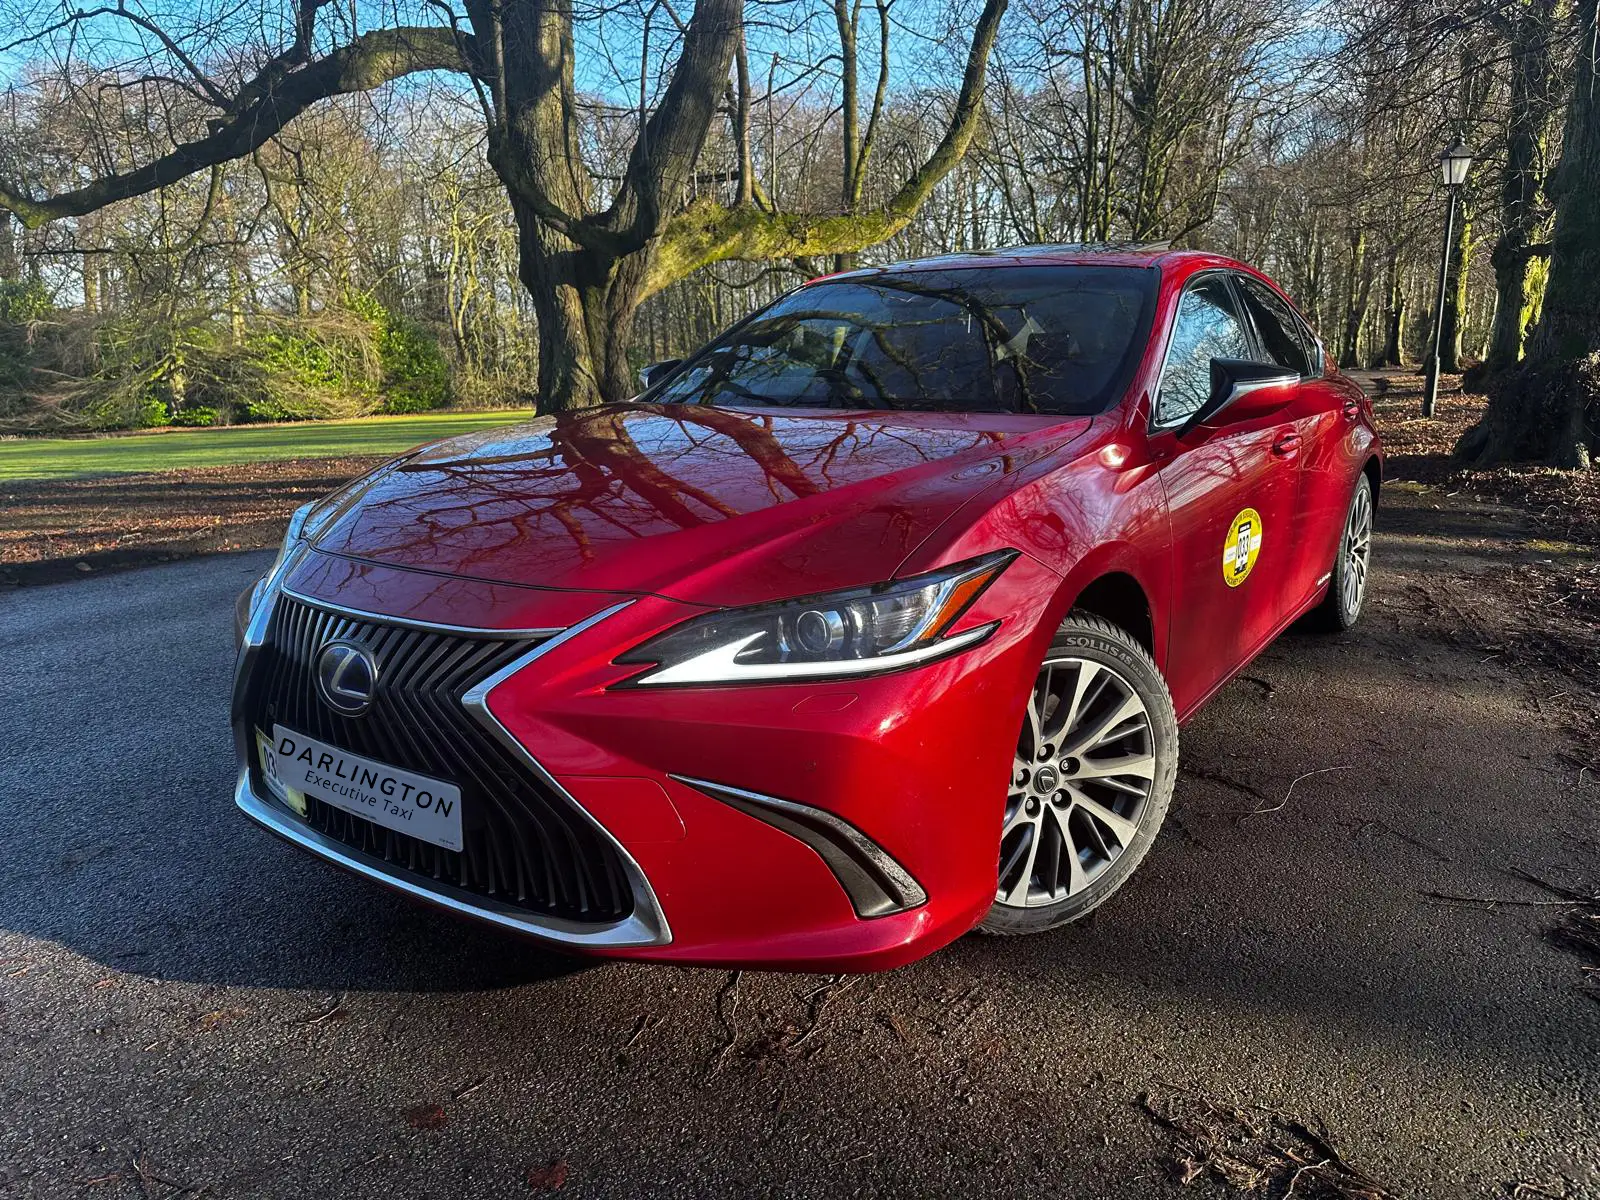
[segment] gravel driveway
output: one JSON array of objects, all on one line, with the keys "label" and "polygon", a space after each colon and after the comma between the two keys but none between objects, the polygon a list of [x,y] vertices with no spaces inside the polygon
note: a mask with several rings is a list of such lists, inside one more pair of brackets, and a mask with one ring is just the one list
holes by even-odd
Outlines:
[{"label": "gravel driveway", "polygon": [[[1600,1014],[1581,964],[1539,936],[1561,909],[1506,868],[1594,883],[1600,790],[1543,706],[1561,685],[1493,656],[1449,616],[1500,603],[1488,586],[1519,530],[1508,514],[1400,493],[1386,501],[1368,621],[1342,639],[1288,634],[1188,727],[1174,815],[1140,874],[1086,925],[1031,940],[968,938],[928,960],[886,975],[842,978],[581,964],[418,908],[278,844],[232,811],[228,702],[231,598],[271,555],[224,555],[0,595],[0,1195],[118,1197],[661,1195],[916,1193],[1148,1197],[1231,1195],[1203,1147],[1147,1112],[1193,1111],[1292,1114],[1395,1196],[1557,1197],[1600,1197]],[[1428,894],[1540,902],[1493,907]]]}]

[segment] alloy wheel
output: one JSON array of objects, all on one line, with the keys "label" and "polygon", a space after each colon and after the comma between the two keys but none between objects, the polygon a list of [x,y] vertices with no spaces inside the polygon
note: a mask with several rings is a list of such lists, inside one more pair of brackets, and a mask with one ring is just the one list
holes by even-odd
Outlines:
[{"label": "alloy wheel", "polygon": [[1343,541],[1344,566],[1341,582],[1341,597],[1346,614],[1352,617],[1360,611],[1364,596],[1370,559],[1373,518],[1373,508],[1370,488],[1358,485],[1352,504]]},{"label": "alloy wheel", "polygon": [[1076,657],[1047,659],[1036,679],[1015,756],[1002,833],[997,903],[1020,908],[1052,904],[1087,890],[1127,850],[1140,830],[1157,771],[1150,715],[1130,682],[1106,664]]}]

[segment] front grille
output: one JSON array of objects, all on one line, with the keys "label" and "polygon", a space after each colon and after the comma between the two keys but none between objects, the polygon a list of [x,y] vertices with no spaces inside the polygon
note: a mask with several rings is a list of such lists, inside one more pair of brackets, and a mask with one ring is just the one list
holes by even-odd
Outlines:
[{"label": "front grille", "polygon": [[[531,911],[577,921],[614,922],[632,912],[632,896],[616,848],[561,796],[480,724],[461,703],[467,690],[530,651],[537,641],[459,635],[346,616],[281,596],[244,685],[244,717],[269,734],[274,723],[385,763],[456,784],[462,792],[463,850],[449,851],[350,814],[308,796],[305,821],[315,830],[408,872]],[[322,646],[334,638],[358,641],[372,653],[379,667],[376,694],[368,711],[349,718],[328,708],[318,696],[313,665]],[[268,794],[252,753],[252,782],[260,794]]]}]

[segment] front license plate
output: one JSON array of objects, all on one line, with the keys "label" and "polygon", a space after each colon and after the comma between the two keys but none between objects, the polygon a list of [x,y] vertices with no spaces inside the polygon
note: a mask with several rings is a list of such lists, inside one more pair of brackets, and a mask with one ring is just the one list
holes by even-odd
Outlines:
[{"label": "front license plate", "polygon": [[312,796],[336,808],[392,830],[456,852],[463,848],[460,789],[455,785],[416,774],[333,746],[279,725],[274,725],[269,745],[261,745],[265,738],[258,739],[263,773],[270,787],[292,808],[304,815],[304,796]]},{"label": "front license plate", "polygon": [[255,733],[256,746],[263,776],[269,788],[285,805],[302,818],[306,817],[307,805],[304,793],[289,787],[284,783],[278,768],[274,744],[270,735],[257,729]]}]

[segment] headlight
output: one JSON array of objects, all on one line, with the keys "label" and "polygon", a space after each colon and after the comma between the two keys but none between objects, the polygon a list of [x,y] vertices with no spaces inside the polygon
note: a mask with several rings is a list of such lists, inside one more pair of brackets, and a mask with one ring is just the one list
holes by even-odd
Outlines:
[{"label": "headlight", "polygon": [[744,609],[713,613],[691,620],[617,658],[618,663],[654,664],[654,668],[625,682],[623,687],[768,681],[865,675],[918,664],[975,644],[990,635],[998,625],[994,622],[948,637],[945,632],[1017,555],[1007,551],[920,576],[871,587]]}]

